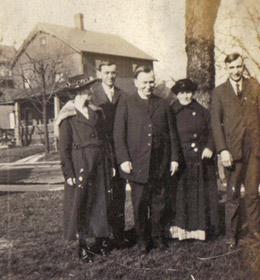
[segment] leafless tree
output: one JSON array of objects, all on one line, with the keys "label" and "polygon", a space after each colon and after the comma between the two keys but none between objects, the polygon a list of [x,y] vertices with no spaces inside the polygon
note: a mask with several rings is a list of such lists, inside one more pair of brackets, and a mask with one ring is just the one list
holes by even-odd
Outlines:
[{"label": "leafless tree", "polygon": [[15,68],[14,74],[20,81],[16,83],[16,87],[20,88],[24,94],[23,98],[29,101],[40,114],[42,116],[44,140],[43,140],[45,147],[45,153],[49,153],[50,149],[50,145],[48,129],[47,108],[48,104],[53,100],[55,93],[59,88],[61,83],[66,79],[67,75],[62,64],[59,59],[38,60],[32,57],[26,53],[27,63]]}]

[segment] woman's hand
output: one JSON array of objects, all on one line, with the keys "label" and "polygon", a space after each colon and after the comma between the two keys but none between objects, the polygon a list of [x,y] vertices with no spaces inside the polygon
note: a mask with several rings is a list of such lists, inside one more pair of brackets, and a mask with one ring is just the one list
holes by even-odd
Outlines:
[{"label": "woman's hand", "polygon": [[176,172],[178,169],[179,163],[175,161],[172,161],[171,164],[170,168],[171,176],[173,176]]},{"label": "woman's hand", "polygon": [[120,164],[120,169],[121,167],[122,171],[128,174],[130,174],[132,170],[132,163],[130,161],[126,161]]},{"label": "woman's hand", "polygon": [[76,184],[76,181],[74,177],[71,177],[66,180],[66,181],[68,185],[72,186]]},{"label": "woman's hand", "polygon": [[202,153],[202,154],[201,158],[204,159],[204,158],[208,158],[208,159],[212,157],[213,153],[209,148],[205,148]]}]

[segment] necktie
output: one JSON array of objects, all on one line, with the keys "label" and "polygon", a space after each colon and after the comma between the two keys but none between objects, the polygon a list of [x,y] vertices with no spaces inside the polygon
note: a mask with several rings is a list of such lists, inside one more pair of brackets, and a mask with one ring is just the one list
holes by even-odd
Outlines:
[{"label": "necktie", "polygon": [[241,97],[242,93],[240,89],[239,83],[237,83],[236,86],[236,92],[238,97]]}]

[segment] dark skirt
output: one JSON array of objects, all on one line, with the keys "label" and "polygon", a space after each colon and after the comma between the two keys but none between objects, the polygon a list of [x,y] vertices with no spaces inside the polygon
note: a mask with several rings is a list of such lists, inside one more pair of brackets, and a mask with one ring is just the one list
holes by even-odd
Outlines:
[{"label": "dark skirt", "polygon": [[[108,237],[110,234],[110,229],[108,221],[108,195],[109,187],[110,171],[107,160],[103,157],[102,152],[95,149],[86,149],[83,151],[78,152],[83,154],[83,165],[81,164],[77,167],[78,164],[74,161],[75,170],[79,171],[83,169],[83,173],[77,172],[76,180],[77,182],[73,187],[65,183],[64,196],[64,238],[67,240],[76,240],[80,233],[81,238],[102,237]],[[82,157],[78,154],[78,162],[82,162]],[[78,179],[81,177],[84,178],[82,182]],[[86,157],[84,161],[84,156]]]},{"label": "dark skirt", "polygon": [[185,164],[182,165],[176,179],[176,211],[174,225],[188,231],[201,230],[205,231],[212,227],[218,229],[218,204],[217,185],[214,162],[212,159],[206,159],[202,160],[200,159],[201,155],[192,151],[188,151],[184,154]]}]

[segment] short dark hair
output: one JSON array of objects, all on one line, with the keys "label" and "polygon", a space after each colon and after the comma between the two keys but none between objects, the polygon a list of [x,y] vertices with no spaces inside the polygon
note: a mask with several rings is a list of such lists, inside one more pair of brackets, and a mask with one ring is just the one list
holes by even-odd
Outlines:
[{"label": "short dark hair", "polygon": [[138,75],[141,73],[148,73],[153,72],[153,71],[152,67],[148,66],[140,66],[136,68],[134,72],[134,78],[137,79]]},{"label": "short dark hair", "polygon": [[103,61],[102,60],[98,66],[98,70],[101,71],[103,66],[108,66],[115,65],[116,67],[116,63],[112,61],[106,60]]},{"label": "short dark hair", "polygon": [[236,60],[240,57],[241,57],[243,61],[243,57],[241,56],[242,55],[236,52],[233,53],[232,53],[226,56],[225,60],[223,61],[226,63],[230,63]]}]

